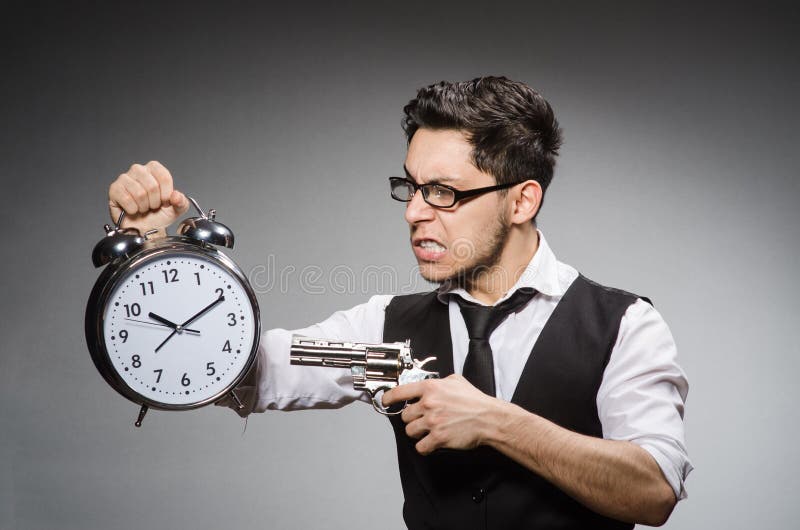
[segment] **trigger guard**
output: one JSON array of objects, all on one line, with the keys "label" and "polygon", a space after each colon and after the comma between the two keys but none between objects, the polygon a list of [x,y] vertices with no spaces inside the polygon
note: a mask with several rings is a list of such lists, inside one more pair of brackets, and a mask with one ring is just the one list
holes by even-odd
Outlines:
[{"label": "trigger guard", "polygon": [[403,410],[408,406],[408,402],[406,401],[403,402],[402,407],[396,410],[392,410],[391,406],[388,408],[383,406],[378,396],[379,392],[389,390],[389,388],[380,388],[374,391],[369,391],[370,396],[372,405],[375,410],[381,414],[387,416],[394,416],[402,413]]}]

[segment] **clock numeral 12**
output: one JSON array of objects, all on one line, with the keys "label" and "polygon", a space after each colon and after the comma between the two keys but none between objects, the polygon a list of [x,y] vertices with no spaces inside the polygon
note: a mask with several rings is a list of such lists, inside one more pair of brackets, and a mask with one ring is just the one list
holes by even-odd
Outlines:
[{"label": "clock numeral 12", "polygon": [[179,282],[178,275],[178,270],[173,268],[168,270],[162,270],[164,277],[165,283]]}]

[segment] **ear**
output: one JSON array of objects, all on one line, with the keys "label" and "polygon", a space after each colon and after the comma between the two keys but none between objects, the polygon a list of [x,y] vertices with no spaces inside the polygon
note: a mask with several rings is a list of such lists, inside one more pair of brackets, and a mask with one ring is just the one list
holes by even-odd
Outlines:
[{"label": "ear", "polygon": [[529,223],[534,217],[540,208],[543,192],[540,184],[534,180],[528,180],[516,187],[510,193],[513,201],[510,221],[514,224],[520,224]]}]

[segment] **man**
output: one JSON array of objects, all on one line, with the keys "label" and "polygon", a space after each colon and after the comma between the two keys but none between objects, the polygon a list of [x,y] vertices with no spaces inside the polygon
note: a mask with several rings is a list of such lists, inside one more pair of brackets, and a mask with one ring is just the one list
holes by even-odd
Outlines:
[{"label": "man", "polygon": [[[562,135],[549,104],[528,86],[502,78],[485,77],[462,83],[441,83],[421,89],[404,110],[408,148],[403,177],[391,178],[392,197],[407,202],[405,216],[422,277],[442,285],[433,293],[405,296],[380,296],[301,331],[271,330],[263,335],[258,365],[239,389],[248,404],[244,414],[274,408],[337,407],[361,398],[344,372],[288,365],[288,351],[292,334],[364,342],[388,342],[410,338],[413,350],[438,357],[436,368],[444,378],[405,385],[384,394],[384,403],[412,402],[393,422],[405,501],[403,516],[409,528],[631,528],[637,522],[658,526],[666,521],[678,499],[685,497],[684,481],[691,468],[683,442],[683,408],[689,385],[676,362],[674,342],[663,319],[646,299],[593,283],[557,260],[535,223],[554,165]],[[183,194],[173,189],[172,178],[163,166],[155,162],[133,167],[110,186],[111,218],[125,208],[127,221],[141,230],[167,227],[189,207]]]}]

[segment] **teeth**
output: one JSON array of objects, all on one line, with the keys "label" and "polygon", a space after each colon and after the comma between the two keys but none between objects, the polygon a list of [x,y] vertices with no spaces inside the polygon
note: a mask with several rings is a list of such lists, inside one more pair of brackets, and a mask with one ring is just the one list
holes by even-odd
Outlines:
[{"label": "teeth", "polygon": [[420,247],[437,251],[444,251],[445,247],[433,241],[427,240],[425,240],[420,242]]}]

